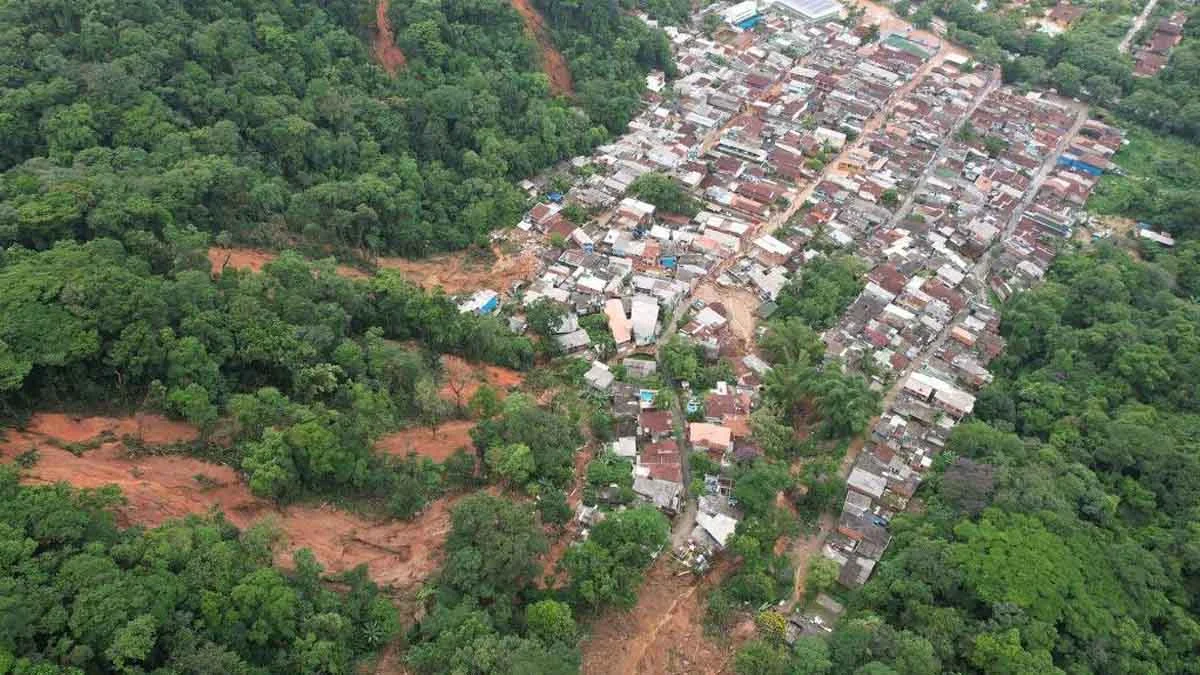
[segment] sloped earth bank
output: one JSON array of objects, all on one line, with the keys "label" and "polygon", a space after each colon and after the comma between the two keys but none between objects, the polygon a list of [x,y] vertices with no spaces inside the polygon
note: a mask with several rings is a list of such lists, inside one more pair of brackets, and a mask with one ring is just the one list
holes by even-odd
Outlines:
[{"label": "sloped earth bank", "polygon": [[388,16],[389,0],[379,0],[376,6],[376,26],[372,41],[372,51],[377,61],[389,75],[393,76],[406,65],[406,59],[403,53],[395,44],[394,33]]},{"label": "sloped earth bank", "polygon": [[569,69],[563,56],[550,39],[544,18],[530,0],[510,0],[512,5],[522,17],[528,30],[532,35],[537,43],[542,56],[543,66],[550,81],[551,92],[556,95],[573,95],[574,92]]},{"label": "sloped earth bank", "polygon": [[528,281],[538,270],[538,257],[532,249],[526,248],[514,255],[506,254],[497,246],[492,248],[496,260],[487,262],[477,260],[467,251],[439,255],[417,260],[394,257],[379,257],[375,262],[379,268],[395,270],[411,282],[427,290],[441,287],[445,293],[453,295],[484,289],[492,289],[507,295],[513,281]]},{"label": "sloped earth bank", "polygon": [[484,383],[495,389],[501,399],[506,393],[522,384],[524,376],[516,370],[494,365],[473,363],[454,355],[442,355],[443,375],[443,385],[439,393],[441,397],[453,403],[466,405]]},{"label": "sloped earth bank", "polygon": [[[462,251],[419,260],[412,260],[396,257],[384,257],[374,260],[378,268],[396,270],[409,281],[427,290],[441,287],[446,294],[454,295],[484,289],[493,289],[507,294],[513,282],[529,280],[538,270],[538,258],[532,250],[524,250],[514,255],[505,254],[495,246],[496,261],[489,263],[474,261],[468,252]],[[211,247],[208,252],[213,274],[218,276],[224,267],[261,271],[264,266],[278,257],[277,253],[259,249]],[[369,274],[348,265],[337,265],[336,270],[339,275],[349,278],[367,278]]]},{"label": "sloped earth bank", "polygon": [[[129,458],[120,439],[125,435],[139,436],[150,446],[195,439],[196,429],[149,414],[126,418],[74,418],[60,414],[37,414],[24,430],[6,429],[0,445],[0,461],[9,462],[18,454],[36,446],[41,457],[34,466],[22,472],[24,482],[34,484],[66,483],[79,488],[97,488],[112,484],[121,488],[127,502],[116,510],[120,525],[156,526],[167,520],[220,508],[230,522],[243,529],[264,519],[273,519],[285,538],[275,553],[278,565],[290,567],[294,550],[310,548],[329,573],[343,572],[365,563],[372,579],[394,595],[412,589],[439,567],[443,541],[450,528],[449,500],[437,500],[418,518],[409,522],[379,522],[325,506],[294,506],[283,508],[253,496],[234,469],[178,455]],[[96,448],[84,449],[80,457],[56,446],[75,443]]]},{"label": "sloped earth bank", "polygon": [[[211,273],[218,276],[222,269],[227,266],[233,269],[248,270],[255,272],[261,272],[264,266],[278,258],[278,254],[260,249],[211,247],[207,253],[211,266]],[[336,270],[338,275],[349,278],[367,278],[368,274],[356,268],[346,265],[337,265]]]},{"label": "sloped earth bank", "polygon": [[440,425],[435,435],[429,428],[424,426],[416,427],[386,435],[377,441],[375,447],[379,451],[398,456],[407,456],[411,451],[438,462],[443,462],[460,447],[465,447],[472,452],[472,441],[468,432],[476,425],[474,421],[456,420]]},{"label": "sloped earth bank", "polygon": [[[407,455],[411,451],[442,463],[460,447],[472,450],[472,441],[469,434],[476,422],[468,420],[453,420],[440,425],[436,432],[425,426],[414,427],[384,436],[378,440],[375,447],[379,451],[401,456]],[[517,371],[493,365],[472,363],[454,355],[444,355],[442,359],[444,370],[441,397],[452,404],[465,406],[484,383],[494,388],[500,398],[523,382],[523,376]]]},{"label": "sloped earth bank", "polygon": [[600,617],[591,624],[591,635],[582,643],[583,661],[582,672],[586,675],[666,674],[671,675],[721,675],[733,672],[732,658],[737,647],[754,633],[753,621],[739,623],[721,644],[705,636],[702,621],[707,593],[730,571],[731,565],[727,560],[715,567],[704,579],[697,579],[689,572],[679,575],[680,570],[665,552],[651,568],[638,595],[638,602],[630,612],[614,612]]}]

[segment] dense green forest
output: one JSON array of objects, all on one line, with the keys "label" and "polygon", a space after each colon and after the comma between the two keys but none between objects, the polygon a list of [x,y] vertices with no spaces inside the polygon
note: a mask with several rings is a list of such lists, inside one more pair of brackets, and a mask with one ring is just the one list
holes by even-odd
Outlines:
[{"label": "dense green forest", "polygon": [[1163,255],[1162,265],[1133,262],[1123,251],[1106,247],[1089,254],[1063,255],[1042,286],[1014,297],[1005,307],[1002,328],[1009,349],[994,365],[997,380],[980,394],[975,419],[957,427],[920,495],[928,501],[925,515],[904,515],[893,520],[894,543],[870,583],[851,599],[850,611],[819,656],[821,667],[788,671],[804,658],[764,643],[739,658],[751,672],[876,673],[982,672],[997,673],[1196,673],[1200,646],[1200,567],[1200,307],[1181,295],[1176,276],[1183,266]]},{"label": "dense green forest", "polygon": [[525,202],[511,182],[564,157],[582,153],[624,126],[636,108],[644,71],[670,60],[665,36],[622,14],[584,25],[562,21],[555,34],[566,43],[581,110],[566,100],[551,98],[536,48],[509,3],[487,0],[394,2],[389,16],[408,65],[392,79],[372,61],[366,41],[375,6],[364,0],[187,3],[176,1],[50,3],[14,0],[0,5],[0,244],[44,248],[63,238],[115,237],[137,254],[150,255],[166,228],[190,226],[239,241],[276,246],[301,243],[317,251],[418,254],[464,247],[519,219]]},{"label": "dense green forest", "polygon": [[[0,404],[9,419],[44,407],[106,407],[160,410],[200,426],[210,443],[194,449],[244,470],[255,493],[285,500],[309,493],[367,495],[388,499],[396,515],[413,515],[438,488],[436,471],[425,462],[376,456],[370,448],[377,436],[411,422],[434,427],[457,412],[440,397],[440,351],[519,368],[531,365],[534,351],[528,339],[513,335],[499,318],[463,314],[443,295],[429,295],[387,272],[363,281],[337,276],[332,261],[311,263],[287,253],[259,274],[226,269],[216,280],[209,274],[205,236],[168,230],[168,242],[159,253],[164,272],[107,238],[85,243],[61,242],[45,252],[13,248],[0,255]],[[561,468],[547,455],[544,472],[561,478]]]},{"label": "dense green forest", "polygon": [[23,488],[11,467],[0,469],[0,672],[27,675],[112,672],[201,673],[244,675],[266,672],[311,673],[349,673],[356,658],[381,646],[400,630],[395,610],[367,578],[364,567],[338,577],[348,590],[339,594],[326,589],[321,568],[307,549],[296,553],[293,570],[285,574],[271,567],[273,535],[267,527],[240,532],[219,517],[193,517],[149,530],[116,528],[109,510],[120,498],[115,489],[75,492],[64,486]]},{"label": "dense green forest", "polygon": [[570,582],[560,591],[538,589],[536,582],[543,571],[538,558],[548,550],[542,526],[530,506],[482,493],[462,499],[454,508],[443,568],[434,581],[428,602],[429,613],[408,635],[413,644],[407,656],[408,664],[420,673],[532,673],[555,675],[579,672],[578,634],[574,617],[595,612],[610,605],[631,606],[644,571],[667,540],[668,525],[664,516],[652,507],[644,506],[613,513],[592,529],[587,541],[568,550],[559,566]]}]

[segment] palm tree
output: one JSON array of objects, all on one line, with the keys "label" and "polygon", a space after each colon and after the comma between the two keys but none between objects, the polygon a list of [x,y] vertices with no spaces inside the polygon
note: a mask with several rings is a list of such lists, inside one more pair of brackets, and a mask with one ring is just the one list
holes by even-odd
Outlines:
[{"label": "palm tree", "polygon": [[864,379],[856,376],[848,377],[836,372],[827,372],[815,386],[814,397],[816,408],[823,418],[826,434],[832,437],[848,437],[863,431],[872,417],[879,412],[880,398],[878,394],[871,390]]},{"label": "palm tree", "polygon": [[791,416],[794,426],[804,416],[808,399],[812,394],[816,371],[806,363],[791,362],[778,365],[766,374],[764,381],[767,397],[776,403]]}]

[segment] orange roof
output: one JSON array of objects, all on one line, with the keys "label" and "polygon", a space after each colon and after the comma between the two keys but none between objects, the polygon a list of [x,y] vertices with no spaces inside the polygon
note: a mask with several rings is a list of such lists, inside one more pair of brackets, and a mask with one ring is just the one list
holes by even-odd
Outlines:
[{"label": "orange roof", "polygon": [[698,422],[689,424],[689,439],[695,445],[700,445],[717,448],[729,448],[732,443],[732,430],[725,426],[716,424]]}]

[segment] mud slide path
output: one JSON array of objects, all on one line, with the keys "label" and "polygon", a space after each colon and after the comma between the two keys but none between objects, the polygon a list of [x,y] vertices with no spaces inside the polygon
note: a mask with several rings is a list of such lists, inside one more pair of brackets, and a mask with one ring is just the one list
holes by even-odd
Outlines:
[{"label": "mud slide path", "polygon": [[639,591],[637,604],[627,612],[612,611],[590,625],[590,633],[581,646],[583,660],[581,672],[585,675],[725,675],[732,672],[731,662],[737,646],[754,634],[754,621],[747,621],[737,625],[720,640],[714,640],[704,634],[703,620],[706,594],[733,570],[733,566],[727,559],[712,570],[706,579],[698,580],[688,572],[680,574],[678,568],[669,562],[670,555],[663,554],[648,571],[645,583]]},{"label": "mud slide path", "polygon": [[124,418],[77,417],[56,413],[39,413],[22,429],[0,429],[0,462],[9,462],[22,453],[35,448],[39,459],[21,474],[26,484],[50,484],[64,482],[81,489],[117,485],[126,501],[115,510],[119,524],[153,527],[169,520],[220,509],[231,523],[242,529],[265,519],[275,523],[283,537],[276,551],[276,563],[290,568],[294,551],[308,547],[329,574],[345,571],[366,563],[370,577],[396,598],[415,588],[440,566],[443,542],[450,529],[449,500],[438,500],[413,521],[378,521],[325,506],[296,505],[283,508],[252,495],[236,470],[182,455],[130,456],[120,438],[132,436],[151,446],[191,441],[198,435],[195,429],[151,414]]},{"label": "mud slide path", "polygon": [[393,76],[406,65],[405,54],[395,45],[394,34],[388,15],[389,0],[378,0],[376,7],[376,28],[372,43],[372,50],[376,59],[389,75]]},{"label": "mud slide path", "polygon": [[551,40],[544,18],[530,0],[510,0],[511,4],[523,18],[527,29],[531,33],[538,45],[542,55],[543,66],[549,78],[551,92],[556,95],[573,95],[574,91],[568,66],[564,57]]}]

